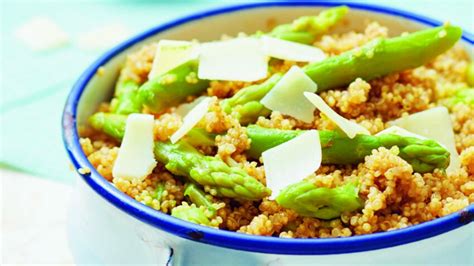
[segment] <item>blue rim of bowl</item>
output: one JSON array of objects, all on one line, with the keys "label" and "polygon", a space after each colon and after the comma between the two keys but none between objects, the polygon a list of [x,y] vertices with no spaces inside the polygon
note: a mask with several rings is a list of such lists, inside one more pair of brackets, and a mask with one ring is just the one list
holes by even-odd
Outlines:
[{"label": "blue rim of bowl", "polygon": [[[96,73],[99,67],[103,65],[118,54],[133,45],[158,33],[183,24],[212,16],[245,10],[270,7],[330,7],[342,5],[346,5],[353,9],[378,13],[400,17],[429,26],[440,26],[441,22],[427,17],[396,9],[381,6],[340,1],[334,2],[266,2],[234,5],[195,13],[157,26],[129,39],[110,50],[88,67],[73,86],[66,103],[62,117],[63,131],[63,141],[68,154],[75,168],[88,168],[92,171],[88,174],[80,174],[85,182],[97,193],[121,210],[150,225],[180,237],[212,245],[246,251],[279,254],[308,255],[337,254],[368,251],[400,245],[432,237],[455,229],[472,222],[474,215],[474,204],[456,213],[424,223],[393,231],[341,238],[311,239],[285,239],[274,237],[257,236],[216,229],[198,225],[181,220],[155,210],[136,201],[118,190],[97,172],[87,159],[80,145],[76,122],[76,114],[79,100],[88,83]],[[474,45],[474,36],[470,33],[464,32],[462,39],[471,45]]]}]

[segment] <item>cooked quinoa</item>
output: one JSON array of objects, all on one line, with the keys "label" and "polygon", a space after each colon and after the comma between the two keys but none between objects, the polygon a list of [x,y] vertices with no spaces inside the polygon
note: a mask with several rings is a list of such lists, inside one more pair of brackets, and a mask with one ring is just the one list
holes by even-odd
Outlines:
[{"label": "cooked quinoa", "polygon": [[[288,238],[313,238],[344,237],[398,229],[432,220],[463,209],[474,202],[474,107],[464,102],[449,106],[455,136],[456,148],[460,156],[461,168],[448,174],[440,169],[425,173],[415,172],[410,164],[399,156],[400,151],[397,146],[374,149],[360,164],[346,165],[324,164],[307,180],[319,187],[333,188],[355,181],[359,184],[359,196],[363,201],[363,208],[352,212],[345,212],[338,218],[327,220],[302,216],[293,210],[280,206],[277,202],[266,197],[259,201],[238,200],[217,196],[215,189],[207,186],[202,187],[216,210],[216,215],[209,214],[209,226],[241,233]],[[470,60],[465,50],[459,44],[422,66],[368,81],[359,77],[343,88],[324,91],[320,95],[331,108],[347,119],[352,119],[367,129],[372,135],[389,127],[389,121],[438,106],[446,98],[452,96],[456,89],[468,87],[466,73]],[[184,195],[186,179],[169,172],[162,163],[158,163],[152,173],[141,182],[112,177],[112,169],[120,147],[119,142],[99,131],[88,128],[81,132],[81,145],[90,162],[100,174],[122,192],[142,203],[164,213],[171,214],[173,208],[195,204]],[[204,154],[222,159],[226,164],[239,167],[262,184],[266,184],[265,172],[262,161],[249,158],[246,152],[250,147],[251,141],[247,135],[245,125],[240,124],[235,112],[226,113],[219,103],[224,99],[232,96],[243,88],[260,82],[212,81],[203,95],[213,98],[208,112],[197,126],[209,132],[217,134],[214,147],[196,147]],[[352,31],[340,34],[327,33],[319,38],[312,44],[331,57],[363,45],[371,40],[389,35],[389,29],[373,21],[361,32]],[[306,123],[273,110],[269,116],[262,116],[254,123],[262,127],[289,130],[301,129],[334,130],[338,126],[316,110],[313,122]],[[129,55],[122,69],[121,78],[133,80],[141,85],[147,81],[157,46],[150,43]],[[183,123],[174,106],[161,113],[155,113],[144,106],[142,112],[154,114],[154,140],[166,141]],[[305,64],[282,60],[270,60],[269,73],[285,72],[292,66]],[[103,103],[98,111],[109,112],[111,107],[109,103]],[[164,189],[159,200],[155,196],[158,185]],[[189,96],[185,102],[191,102],[197,97]]]}]

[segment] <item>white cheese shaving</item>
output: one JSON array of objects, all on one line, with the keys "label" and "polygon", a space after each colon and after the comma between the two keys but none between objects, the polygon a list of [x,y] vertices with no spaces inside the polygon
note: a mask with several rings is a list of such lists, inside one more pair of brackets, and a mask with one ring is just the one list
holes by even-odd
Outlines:
[{"label": "white cheese shaving", "polygon": [[152,79],[175,68],[180,65],[198,57],[199,51],[198,53],[199,47],[197,43],[185,41],[165,40],[160,40],[157,45],[155,56],[153,62],[152,67],[148,76],[148,79]]},{"label": "white cheese shaving", "polygon": [[267,76],[267,58],[263,52],[259,41],[254,38],[243,37],[234,39],[216,42],[203,43],[200,48],[199,64],[198,71],[198,78],[202,79],[219,80],[244,81],[250,82],[262,79]]},{"label": "white cheese shaving", "polygon": [[115,45],[125,40],[131,34],[131,30],[127,27],[120,23],[111,23],[109,24],[103,25],[93,29],[93,30],[81,34],[78,39],[78,46],[83,49],[90,50],[97,50],[106,49]]},{"label": "white cheese shaving", "polygon": [[326,58],[325,53],[320,49],[313,46],[306,45],[267,36],[262,36],[261,39],[264,51],[268,56],[280,59],[301,62],[315,62],[320,61]]},{"label": "white cheese shaving", "polygon": [[180,105],[176,108],[175,113],[182,117],[184,117],[198,104],[203,100],[209,97],[205,96],[201,96],[189,103],[185,103]]},{"label": "white cheese shaving", "polygon": [[420,139],[427,139],[426,137],[413,133],[403,128],[396,126],[391,126],[375,134],[375,136],[377,136],[385,134],[392,134],[401,136],[412,137]]},{"label": "white cheese shaving", "polygon": [[68,43],[69,41],[67,34],[53,21],[49,18],[45,17],[35,17],[17,29],[16,34],[17,38],[24,42],[29,48],[35,51],[40,51],[49,50],[60,47]]},{"label": "white cheese shaving", "polygon": [[459,156],[456,149],[455,142],[454,133],[451,120],[448,109],[444,107],[436,107],[421,112],[415,113],[405,117],[402,117],[389,123],[391,125],[395,125],[430,139],[436,140],[450,152],[450,163],[447,169],[446,169],[448,173],[457,171],[461,166]]},{"label": "white cheese shaving", "polygon": [[299,181],[314,173],[320,167],[322,159],[322,152],[318,130],[310,130],[284,143],[270,149],[262,153],[264,167],[267,187],[272,190],[272,194],[269,199],[274,199],[280,192],[283,189],[289,185]]},{"label": "white cheese shaving", "polygon": [[130,114],[127,119],[124,137],[121,144],[116,160],[115,160],[112,172],[113,177],[131,180],[141,181],[147,177],[152,171],[156,165],[153,152],[154,144],[153,130],[154,124],[154,118],[152,115],[142,114]]},{"label": "white cheese shaving", "polygon": [[183,137],[205,116],[208,111],[212,98],[208,97],[199,102],[196,106],[189,111],[185,117],[184,117],[182,126],[170,137],[170,139],[172,143],[176,143],[178,141]]},{"label": "white cheese shaving", "polygon": [[367,129],[360,125],[341,116],[337,113],[329,106],[325,102],[319,95],[312,93],[305,92],[304,94],[309,101],[314,104],[318,110],[326,116],[333,122],[350,138],[354,138],[356,135],[361,134],[370,135],[370,133]]},{"label": "white cheese shaving", "polygon": [[297,66],[293,66],[270,91],[261,101],[264,106],[273,111],[278,111],[283,114],[291,116],[309,124],[313,120],[315,107],[304,97],[303,92],[309,92],[314,93],[317,89],[317,85]]}]

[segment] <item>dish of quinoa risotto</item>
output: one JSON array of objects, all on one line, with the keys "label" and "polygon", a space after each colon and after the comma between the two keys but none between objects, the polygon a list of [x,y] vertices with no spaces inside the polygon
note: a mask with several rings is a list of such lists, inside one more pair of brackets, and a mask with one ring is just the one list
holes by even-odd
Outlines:
[{"label": "dish of quinoa risotto", "polygon": [[311,238],[342,237],[394,230],[429,221],[463,209],[474,202],[474,64],[458,41],[463,33],[460,28],[450,24],[392,37],[387,28],[375,21],[366,23],[365,30],[335,33],[333,27],[343,22],[350,9],[341,6],[299,18],[287,24],[278,25],[269,31],[226,36],[211,42],[164,40],[145,45],[129,54],[120,71],[112,100],[103,103],[89,119],[89,125],[80,130],[82,149],[96,170],[122,192],[153,209],[193,223],[241,233],[289,238]]}]

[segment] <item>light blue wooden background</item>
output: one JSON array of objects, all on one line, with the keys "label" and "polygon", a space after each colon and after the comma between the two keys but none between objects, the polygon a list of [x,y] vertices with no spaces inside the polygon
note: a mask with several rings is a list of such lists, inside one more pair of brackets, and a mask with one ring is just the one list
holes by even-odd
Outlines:
[{"label": "light blue wooden background", "polygon": [[[135,32],[139,32],[164,21],[196,11],[245,1],[172,0],[168,1],[121,1],[117,0],[93,1],[23,1],[3,0],[0,13],[1,24],[1,69],[0,130],[1,136],[0,167],[13,169],[30,173],[42,177],[67,182],[73,180],[73,174],[69,168],[69,163],[63,147],[60,132],[61,111],[71,85],[80,74],[102,51],[90,51],[82,50],[74,44],[80,33],[89,31],[99,26],[113,22],[121,22]],[[390,0],[376,1],[372,0],[367,2],[390,6],[415,12],[459,25],[472,32],[474,31],[474,1],[470,0],[404,0]],[[68,33],[72,40],[72,44],[65,48],[45,53],[34,53],[16,39],[14,33],[17,28],[31,18],[40,15],[49,16]]]}]

